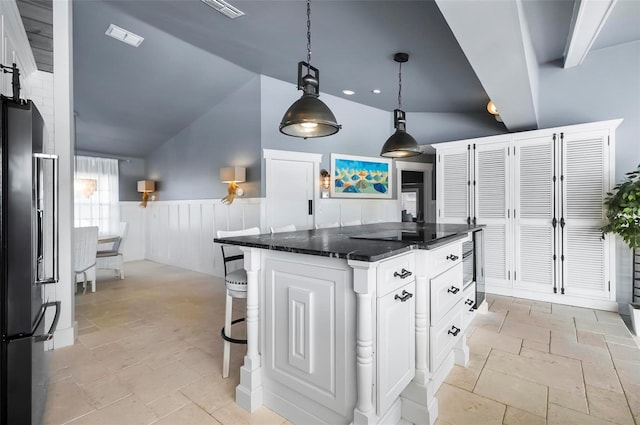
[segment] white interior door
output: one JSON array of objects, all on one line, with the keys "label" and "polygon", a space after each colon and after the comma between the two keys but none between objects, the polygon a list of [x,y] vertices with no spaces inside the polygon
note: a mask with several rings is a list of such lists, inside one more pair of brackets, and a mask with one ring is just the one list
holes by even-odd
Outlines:
[{"label": "white interior door", "polygon": [[314,195],[314,162],[276,159],[272,159],[267,162],[267,226],[279,227],[291,224],[295,225],[297,229],[307,229],[313,226],[315,202]]}]

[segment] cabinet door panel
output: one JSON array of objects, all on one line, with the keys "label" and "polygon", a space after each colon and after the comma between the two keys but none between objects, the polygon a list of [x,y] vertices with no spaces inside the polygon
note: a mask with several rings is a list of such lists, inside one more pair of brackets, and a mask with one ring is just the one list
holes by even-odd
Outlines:
[{"label": "cabinet door panel", "polygon": [[607,277],[608,272],[605,251],[605,242],[602,238],[602,233],[599,228],[566,225],[565,230],[564,261],[563,267],[564,289],[566,295],[577,295],[601,298],[608,298],[609,295]]},{"label": "cabinet door panel", "polygon": [[437,194],[438,222],[445,223],[465,223],[470,215],[469,208],[469,178],[470,172],[469,151],[467,145],[456,148],[447,149],[438,154],[439,160],[437,171]]},{"label": "cabinet door panel", "polygon": [[550,135],[540,137],[516,140],[516,147],[514,172],[515,178],[514,226],[515,242],[515,276],[514,287],[551,293],[558,285],[558,271],[556,267],[559,251],[558,242],[553,224],[553,220],[560,203],[554,183],[554,177],[558,171],[558,166],[555,162],[557,141]]},{"label": "cabinet door panel", "polygon": [[485,256],[486,284],[491,285],[511,286],[511,254],[510,221],[508,210],[510,199],[510,191],[509,182],[510,178],[509,155],[510,142],[494,142],[484,145],[475,145],[474,150],[475,155],[474,200],[472,210],[477,223],[485,225],[484,233],[485,241]]},{"label": "cabinet door panel", "polygon": [[415,285],[414,281],[383,297],[378,299],[378,333],[377,337],[378,345],[377,373],[379,382],[377,394],[378,402],[377,414],[383,414],[397,398],[405,387],[413,378],[415,374],[415,296],[403,301],[395,296],[406,297],[407,293],[415,295]]}]

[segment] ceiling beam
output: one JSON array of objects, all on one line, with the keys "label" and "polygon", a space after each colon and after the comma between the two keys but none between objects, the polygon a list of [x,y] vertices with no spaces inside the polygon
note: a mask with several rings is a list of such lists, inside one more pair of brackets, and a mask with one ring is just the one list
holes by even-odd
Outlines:
[{"label": "ceiling beam", "polygon": [[574,4],[574,8],[568,37],[564,53],[564,68],[568,68],[581,65],[590,50],[600,31],[603,27],[615,5],[618,0],[576,0]]},{"label": "ceiling beam", "polygon": [[522,6],[521,0],[499,1],[473,1],[435,0],[438,6],[473,69],[486,92],[497,107],[503,122],[509,131],[516,131],[534,129],[538,127],[538,65]]}]

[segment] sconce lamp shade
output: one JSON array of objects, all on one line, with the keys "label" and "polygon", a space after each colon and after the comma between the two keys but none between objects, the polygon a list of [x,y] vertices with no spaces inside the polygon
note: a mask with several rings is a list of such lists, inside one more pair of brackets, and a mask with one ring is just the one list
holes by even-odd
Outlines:
[{"label": "sconce lamp shade", "polygon": [[220,169],[220,181],[223,183],[229,183],[233,182],[237,183],[246,181],[246,167],[224,167]]},{"label": "sconce lamp shade", "polygon": [[155,182],[151,180],[142,180],[137,182],[137,191],[140,192],[144,193],[153,192],[155,191]]}]

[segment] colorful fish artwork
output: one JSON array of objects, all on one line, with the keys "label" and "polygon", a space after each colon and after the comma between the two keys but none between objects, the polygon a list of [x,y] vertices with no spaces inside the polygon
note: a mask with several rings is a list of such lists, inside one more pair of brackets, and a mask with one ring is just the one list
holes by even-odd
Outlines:
[{"label": "colorful fish artwork", "polygon": [[332,154],[333,170],[333,186],[332,191],[334,196],[340,196],[340,194],[356,194],[360,197],[390,197],[389,177],[391,162],[386,160],[377,161],[374,157],[369,160],[359,157],[340,156],[336,154]]}]

